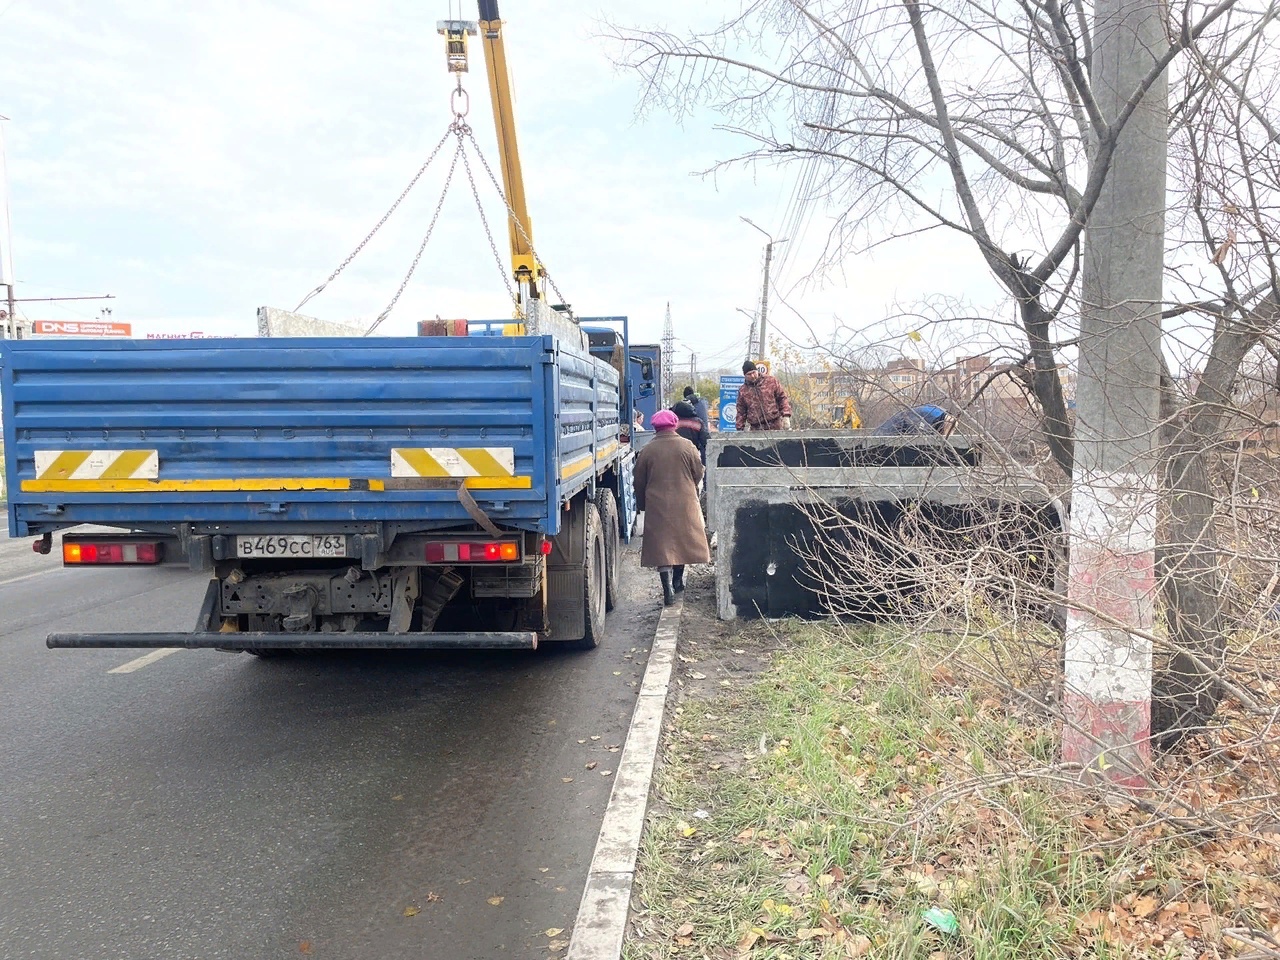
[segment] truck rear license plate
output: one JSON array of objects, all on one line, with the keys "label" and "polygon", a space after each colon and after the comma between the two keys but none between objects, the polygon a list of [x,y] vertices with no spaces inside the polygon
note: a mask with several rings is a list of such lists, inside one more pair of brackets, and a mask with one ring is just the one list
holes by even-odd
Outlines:
[{"label": "truck rear license plate", "polygon": [[342,535],[271,535],[267,536],[237,536],[236,541],[236,555],[243,558],[329,558],[346,556],[346,537]]}]

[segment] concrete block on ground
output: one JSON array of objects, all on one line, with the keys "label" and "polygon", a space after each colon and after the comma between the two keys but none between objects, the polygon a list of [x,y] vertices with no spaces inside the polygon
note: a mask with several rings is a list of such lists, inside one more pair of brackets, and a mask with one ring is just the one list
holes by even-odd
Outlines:
[{"label": "concrete block on ground", "polygon": [[1009,509],[1024,511],[1030,522],[1055,529],[1060,523],[1059,511],[1043,484],[1005,468],[990,470],[983,467],[978,446],[964,437],[874,437],[864,430],[841,434],[806,432],[727,434],[713,436],[708,448],[708,527],[717,534],[716,573],[717,608],[720,618],[821,614],[820,598],[806,575],[806,557],[823,536],[821,518],[857,514],[861,521],[889,536],[907,505],[922,505],[941,525],[966,523],[967,519]]}]

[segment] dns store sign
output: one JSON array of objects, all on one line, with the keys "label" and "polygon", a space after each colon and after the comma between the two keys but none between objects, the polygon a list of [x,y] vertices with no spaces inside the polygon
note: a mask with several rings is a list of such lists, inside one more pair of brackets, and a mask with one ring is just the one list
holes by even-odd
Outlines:
[{"label": "dns store sign", "polygon": [[38,336],[97,337],[120,337],[127,338],[132,336],[132,325],[126,322],[57,320],[35,320],[32,325],[31,334]]}]

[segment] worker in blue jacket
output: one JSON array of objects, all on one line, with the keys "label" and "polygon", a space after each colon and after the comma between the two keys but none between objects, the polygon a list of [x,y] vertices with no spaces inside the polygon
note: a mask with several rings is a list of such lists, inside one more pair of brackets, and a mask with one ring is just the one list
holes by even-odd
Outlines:
[{"label": "worker in blue jacket", "polygon": [[954,418],[942,407],[932,404],[922,404],[895,414],[871,431],[872,435],[879,436],[909,435],[934,431],[944,436],[949,434],[955,423]]}]

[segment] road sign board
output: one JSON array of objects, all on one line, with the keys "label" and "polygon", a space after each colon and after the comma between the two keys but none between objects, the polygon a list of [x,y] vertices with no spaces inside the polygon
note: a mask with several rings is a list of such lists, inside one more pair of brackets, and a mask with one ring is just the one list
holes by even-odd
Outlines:
[{"label": "road sign board", "polygon": [[745,381],[745,377],[740,375],[733,376],[721,376],[720,380],[719,427],[720,431],[736,431],[736,405],[738,390]]}]

